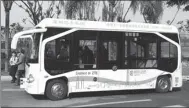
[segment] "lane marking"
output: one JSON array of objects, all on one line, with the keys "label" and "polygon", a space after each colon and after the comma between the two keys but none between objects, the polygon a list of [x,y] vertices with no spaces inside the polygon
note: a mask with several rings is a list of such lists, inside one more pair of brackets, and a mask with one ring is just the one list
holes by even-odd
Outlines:
[{"label": "lane marking", "polygon": [[126,103],[140,102],[151,101],[153,100],[149,99],[144,99],[142,100],[136,100],[124,101],[112,102],[102,103],[92,104],[84,105],[72,106],[69,107],[88,107],[93,106],[106,105],[113,104]]},{"label": "lane marking", "polygon": [[24,91],[24,89],[13,89],[9,88],[11,89],[7,88],[9,89],[4,89],[1,91]]},{"label": "lane marking", "polygon": [[189,76],[183,76],[182,79],[183,77],[183,81],[189,81]]},{"label": "lane marking", "polygon": [[13,79],[9,76],[1,76],[1,81],[11,81]]},{"label": "lane marking", "polygon": [[171,105],[169,106],[163,106],[166,107],[177,107],[177,108],[181,107],[185,107],[187,106],[177,105]]},{"label": "lane marking", "polygon": [[106,99],[104,100],[109,99],[114,99],[116,98],[108,97],[103,97],[99,99]]}]

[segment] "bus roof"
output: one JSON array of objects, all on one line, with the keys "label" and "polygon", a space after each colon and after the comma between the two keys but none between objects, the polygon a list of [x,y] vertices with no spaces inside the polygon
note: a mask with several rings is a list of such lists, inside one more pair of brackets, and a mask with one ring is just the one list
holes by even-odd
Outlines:
[{"label": "bus roof", "polygon": [[61,19],[47,18],[43,20],[35,27],[46,28],[50,28],[48,27],[57,28],[69,28],[86,29],[98,30],[113,31],[135,31],[152,32],[165,32],[174,33],[178,33],[178,29],[175,26],[162,24],[153,24],[141,23],[131,22],[127,23],[115,22],[108,22],[92,21],[74,20]]}]

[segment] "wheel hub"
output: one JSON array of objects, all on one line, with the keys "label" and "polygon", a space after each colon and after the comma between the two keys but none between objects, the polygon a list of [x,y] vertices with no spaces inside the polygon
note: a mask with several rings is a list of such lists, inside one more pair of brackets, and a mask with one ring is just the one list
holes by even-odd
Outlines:
[{"label": "wheel hub", "polygon": [[160,79],[158,83],[158,85],[159,85],[161,89],[166,89],[168,86],[168,82],[166,80],[162,79]]},{"label": "wheel hub", "polygon": [[61,83],[57,83],[53,85],[51,89],[51,91],[52,95],[59,98],[60,97],[63,95],[64,89]]}]

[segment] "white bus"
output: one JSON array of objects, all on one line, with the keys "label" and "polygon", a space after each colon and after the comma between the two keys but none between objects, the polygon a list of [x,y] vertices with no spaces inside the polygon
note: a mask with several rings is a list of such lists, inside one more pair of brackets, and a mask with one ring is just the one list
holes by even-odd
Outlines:
[{"label": "white bus", "polygon": [[122,90],[154,89],[158,92],[167,92],[171,91],[175,88],[182,88],[182,75],[181,54],[181,50],[179,34],[177,28],[173,26],[157,24],[133,23],[104,22],[86,21],[55,19],[48,18],[43,20],[33,29],[17,33],[13,38],[11,45],[11,49],[17,49],[17,44],[20,38],[30,38],[25,50],[27,53],[26,68],[25,77],[21,79],[21,83],[20,87],[25,89],[26,92],[32,95],[45,95],[52,100],[59,100],[68,97],[70,93],[83,92],[105,91]]}]

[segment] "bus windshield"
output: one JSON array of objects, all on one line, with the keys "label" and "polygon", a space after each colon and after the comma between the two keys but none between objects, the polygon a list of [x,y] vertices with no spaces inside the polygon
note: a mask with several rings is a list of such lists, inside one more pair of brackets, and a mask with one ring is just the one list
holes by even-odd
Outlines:
[{"label": "bus windshield", "polygon": [[21,48],[23,48],[25,51],[26,61],[29,63],[38,63],[39,48],[40,40],[41,33],[36,33],[32,34],[30,37],[24,38],[20,38],[18,42],[18,49]]},{"label": "bus windshield", "polygon": [[37,63],[38,61],[39,50],[40,38],[41,33],[36,33],[32,35],[32,40],[31,45],[32,43],[31,47],[32,45],[31,49],[28,50],[30,50],[30,54],[31,54],[29,57],[29,61],[27,62]]}]

